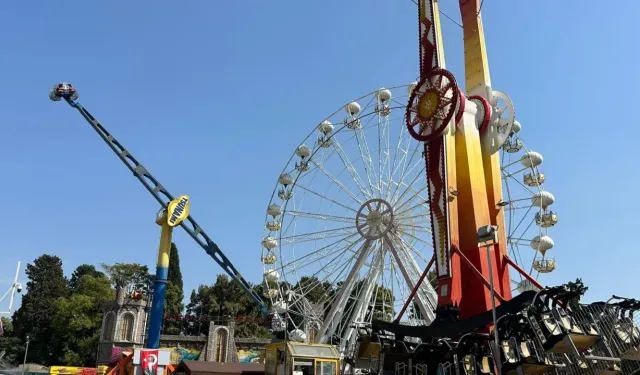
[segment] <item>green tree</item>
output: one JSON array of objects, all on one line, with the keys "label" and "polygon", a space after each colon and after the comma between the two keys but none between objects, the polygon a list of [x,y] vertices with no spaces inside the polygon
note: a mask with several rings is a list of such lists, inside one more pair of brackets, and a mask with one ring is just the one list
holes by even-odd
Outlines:
[{"label": "green tree", "polygon": [[[403,317],[405,320],[409,315],[416,319],[425,319],[418,305],[415,300],[411,303],[410,303],[405,314]],[[438,285],[437,275],[435,271],[429,271],[424,281],[422,282],[429,282],[432,287],[437,291]]]},{"label": "green tree", "polygon": [[100,331],[102,320],[102,305],[106,302],[113,299],[114,293],[109,279],[103,274],[93,274],[87,273],[76,280],[76,289],[70,296],[57,299],[54,318],[52,324],[55,340],[62,348],[61,355],[58,359],[58,363],[71,366],[95,366],[95,355],[100,337]]},{"label": "green tree", "polygon": [[211,298],[216,301],[217,311],[217,316],[222,317],[235,317],[241,313],[245,313],[249,303],[249,299],[246,293],[239,284],[239,283],[234,280],[230,281],[226,275],[218,275],[216,281],[216,282],[210,290],[212,294]]},{"label": "green tree", "polygon": [[426,278],[434,289],[437,290],[438,284],[437,275],[435,271],[429,271]]},{"label": "green tree", "polygon": [[0,317],[0,323],[3,329],[3,333],[0,337],[0,369],[9,367],[16,364],[21,353],[22,347],[20,340],[12,335],[14,334],[13,325],[11,319],[6,317]]},{"label": "green tree", "polygon": [[[182,314],[184,310],[184,306],[183,301],[184,297],[182,273],[180,267],[180,261],[177,247],[172,242],[171,247],[168,274],[168,281],[167,285],[164,310],[165,314],[178,315]],[[182,322],[173,320],[165,321],[163,329],[163,333],[171,335],[178,335],[182,330]]]},{"label": "green tree", "polygon": [[102,264],[101,265],[114,287],[120,287],[125,289],[127,295],[131,295],[134,291],[146,291],[153,278],[150,274],[147,266],[136,263],[116,263],[112,265]]},{"label": "green tree", "polygon": [[10,337],[4,336],[0,338],[0,369],[12,367],[18,364],[19,361],[24,353],[24,346],[20,339],[16,337]]},{"label": "green tree", "polygon": [[208,325],[203,321],[202,317],[208,317],[208,314],[204,310],[209,308],[204,302],[204,292],[202,289],[207,287],[200,285],[197,290],[192,290],[189,303],[186,307],[186,314],[197,317],[199,318],[195,321],[190,321],[185,324],[182,331],[187,335],[194,336],[198,336],[208,331]]},{"label": "green tree", "polygon": [[328,282],[322,282],[315,276],[308,277],[306,276],[302,276],[296,285],[294,289],[297,290],[304,291],[305,298],[312,303],[323,303],[328,300],[328,296],[332,289],[332,284]]},{"label": "green tree", "polygon": [[[229,318],[237,320],[235,332],[236,337],[258,337],[269,338],[270,334],[260,321],[263,316],[259,306],[250,298],[241,286],[238,281],[229,279],[226,275],[218,275],[215,284],[210,286],[200,285],[197,290],[192,292],[190,302],[187,307],[187,312],[197,317],[206,316],[210,319],[225,319]],[[188,334],[207,334],[209,326],[196,320],[188,325],[185,331]],[[261,293],[261,287],[253,287],[257,292]]]},{"label": "green tree", "polygon": [[0,322],[2,329],[2,336],[5,337],[13,337],[14,332],[13,328],[13,324],[10,318],[4,317],[0,317]]},{"label": "green tree", "polygon": [[[380,285],[376,285],[374,297],[375,299],[375,305],[372,310],[370,306],[367,315],[373,314],[373,318],[388,321],[392,319],[395,312],[393,308],[395,299],[391,290]],[[355,310],[357,303],[364,292],[365,284],[366,279],[361,279],[355,282],[350,297],[345,306],[342,318],[344,323],[348,319]],[[342,286],[342,282],[337,283],[337,290],[333,291],[333,293],[338,293],[338,291]],[[325,308],[325,312],[327,312],[327,308]]]},{"label": "green tree", "polygon": [[170,252],[170,261],[168,271],[168,282],[178,286],[182,291],[183,287],[183,279],[180,266],[180,259],[178,250],[175,244],[172,242]]},{"label": "green tree", "polygon": [[75,269],[71,276],[69,280],[69,290],[72,294],[78,286],[79,280],[85,275],[89,275],[95,277],[105,276],[104,274],[96,269],[94,265],[86,264],[82,264]]},{"label": "green tree", "polygon": [[394,304],[395,298],[391,289],[387,288],[377,285],[376,288],[375,306],[373,310],[373,318],[386,321],[392,321],[395,311],[394,310]]},{"label": "green tree", "polygon": [[587,292],[589,288],[585,286],[581,278],[577,278],[574,282],[569,282],[564,285],[566,289],[572,292],[575,292],[579,295],[569,300],[569,307],[575,311],[579,306],[581,298]]},{"label": "green tree", "polygon": [[67,281],[64,276],[60,257],[45,254],[37,258],[32,264],[27,264],[26,273],[28,277],[27,291],[23,296],[21,306],[14,315],[13,325],[17,337],[24,341],[26,335],[30,335],[31,342],[27,361],[49,365],[54,364],[58,357],[52,327],[52,322],[55,316],[57,299],[67,296]]}]

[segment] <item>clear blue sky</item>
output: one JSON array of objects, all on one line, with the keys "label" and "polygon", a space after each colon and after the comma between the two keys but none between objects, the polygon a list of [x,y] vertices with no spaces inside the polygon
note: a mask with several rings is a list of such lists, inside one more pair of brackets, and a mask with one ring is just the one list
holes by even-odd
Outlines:
[{"label": "clear blue sky", "polygon": [[[260,243],[266,206],[278,175],[293,150],[318,122],[351,99],[381,87],[408,83],[417,77],[416,6],[409,0],[247,1],[181,1],[92,2],[66,1],[3,2],[0,6],[0,68],[4,90],[0,90],[0,165],[3,214],[0,218],[0,284],[8,286],[17,261],[30,262],[44,252],[61,256],[67,275],[81,263],[141,262],[154,267],[159,230],[153,219],[159,206],[74,110],[63,103],[50,103],[46,94],[52,84],[66,80],[78,87],[83,102],[175,196],[187,192],[192,198],[192,213],[249,281],[261,280]],[[635,27],[640,3],[620,0],[604,7],[603,2],[485,0],[483,11],[493,85],[513,98],[527,145],[545,156],[546,189],[555,194],[560,223],[553,231],[558,271],[543,281],[551,286],[581,276],[590,287],[589,299],[603,299],[614,293],[638,296],[638,202],[635,192],[640,181],[635,164],[639,132],[634,107],[640,80],[635,68],[639,57]],[[180,230],[174,238],[180,249],[186,292],[199,284],[212,282],[221,269]],[[443,17],[446,57],[449,68],[463,81],[461,28]],[[442,11],[458,21],[457,0],[442,0]]]}]

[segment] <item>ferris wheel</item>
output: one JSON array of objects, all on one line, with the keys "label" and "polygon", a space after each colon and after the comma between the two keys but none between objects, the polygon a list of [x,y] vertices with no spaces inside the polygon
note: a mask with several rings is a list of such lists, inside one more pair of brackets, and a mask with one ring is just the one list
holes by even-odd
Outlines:
[{"label": "ferris wheel", "polygon": [[[513,121],[513,125],[500,151],[503,199],[499,204],[504,209],[508,254],[523,270],[536,279],[542,275],[553,272],[556,268],[556,260],[547,253],[554,247],[554,242],[549,233],[549,229],[558,223],[558,215],[552,210],[552,206],[555,201],[554,195],[543,189],[546,178],[541,169],[543,157],[540,153],[527,148],[524,143],[520,134],[521,126],[517,121]],[[537,288],[528,280],[521,276],[516,280],[512,280],[513,288],[520,293]],[[514,106],[507,104],[511,111]],[[508,97],[503,98],[510,102]]]},{"label": "ferris wheel", "polygon": [[[374,319],[392,320],[413,289],[433,254],[423,150],[423,145],[408,134],[404,119],[409,93],[416,85],[412,84],[388,89],[382,88],[348,103],[315,126],[310,135],[300,143],[292,147],[292,156],[277,179],[277,183],[266,211],[266,220],[262,245],[265,293],[277,313],[274,317],[282,319],[279,329],[287,331],[290,340],[337,344],[343,353],[354,345],[358,328]],[[433,319],[438,296],[428,281],[418,289],[410,317],[412,323],[430,323]]]}]

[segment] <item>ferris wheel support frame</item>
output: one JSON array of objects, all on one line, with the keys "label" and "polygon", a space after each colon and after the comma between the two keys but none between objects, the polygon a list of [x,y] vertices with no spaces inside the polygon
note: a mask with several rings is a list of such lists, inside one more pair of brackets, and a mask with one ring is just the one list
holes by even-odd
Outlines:
[{"label": "ferris wheel support frame", "polygon": [[[415,263],[410,261],[411,257],[404,253],[405,249],[401,246],[397,247],[393,245],[393,241],[385,241],[403,276],[407,285],[412,289],[416,289],[416,293],[414,296],[415,301],[422,314],[424,321],[431,322],[435,320],[435,313],[434,313],[436,305],[435,301],[435,297],[433,297],[434,301],[430,301],[428,293],[425,289],[420,281],[419,272]],[[401,254],[409,261],[407,263],[402,259]],[[413,275],[409,274],[413,270]]]},{"label": "ferris wheel support frame", "polygon": [[[383,271],[384,265],[384,259],[385,255],[384,250],[380,249],[375,255],[372,265],[366,278],[364,289],[363,297],[359,299],[349,321],[352,322],[358,322],[362,321],[366,314],[372,296],[377,290],[376,280]],[[355,324],[352,324],[347,330],[344,342],[341,342],[340,352],[343,353],[347,350],[351,349],[357,337],[356,333],[357,329]]]},{"label": "ferris wheel support frame", "polygon": [[404,304],[401,310],[395,320],[398,323],[402,318],[409,305],[415,296],[420,286],[424,281],[429,272],[429,271],[435,262],[435,254],[429,262],[425,268],[419,280],[411,292]]},{"label": "ferris wheel support frame", "polygon": [[336,299],[328,312],[318,333],[321,338],[317,341],[320,343],[327,343],[331,338],[337,327],[337,323],[342,316],[345,307],[354,286],[358,273],[364,264],[371,250],[371,239],[366,239],[359,251],[359,254],[354,266],[346,278],[345,281],[338,292]]}]

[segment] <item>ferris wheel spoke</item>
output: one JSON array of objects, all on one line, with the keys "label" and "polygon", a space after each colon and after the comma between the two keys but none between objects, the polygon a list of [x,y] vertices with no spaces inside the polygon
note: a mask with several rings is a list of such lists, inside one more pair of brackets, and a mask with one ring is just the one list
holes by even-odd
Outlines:
[{"label": "ferris wheel spoke", "polygon": [[[417,250],[412,246],[407,243],[402,237],[396,234],[395,236],[403,243],[405,247],[422,259],[426,263],[427,263],[431,260],[426,257],[421,252]],[[405,233],[403,234],[409,237],[410,237],[416,241],[420,242],[428,246],[428,247],[432,247],[431,243],[409,233]]]},{"label": "ferris wheel spoke", "polygon": [[[404,169],[403,174],[394,179],[393,174],[389,184],[393,186],[393,191],[389,190],[388,194],[386,199],[397,204],[401,198],[400,194],[406,194],[406,189],[412,189],[415,183],[422,180],[417,179],[413,179],[411,184],[408,185],[404,180],[408,180],[408,176],[414,172],[414,168],[412,167],[409,169]],[[425,183],[426,179],[421,182]],[[421,173],[417,173],[418,175]]]},{"label": "ferris wheel spoke", "polygon": [[[358,213],[357,212],[357,210],[353,208],[339,202],[333,199],[329,198],[325,195],[316,192],[306,187],[299,184],[296,184],[296,188],[299,188],[306,192],[325,200],[335,204],[346,209],[347,210]],[[354,197],[351,198],[353,198],[359,203],[361,204],[360,200]]]},{"label": "ferris wheel spoke", "polygon": [[361,158],[366,174],[369,185],[369,190],[373,192],[374,190],[381,194],[380,186],[377,186],[376,181],[375,169],[373,163],[364,131],[361,127],[355,130],[356,134],[356,139]]},{"label": "ferris wheel spoke", "polygon": [[[428,203],[427,202],[429,201],[421,200],[419,202],[414,205],[397,213],[397,216],[402,217],[402,215],[407,214],[421,207],[425,207]],[[412,199],[411,199],[409,200],[408,200],[400,206],[399,205],[398,209],[403,207],[403,206],[412,201]],[[418,196],[419,193],[416,193],[415,196]]]},{"label": "ferris wheel spoke", "polygon": [[[400,185],[403,179],[403,174],[405,169],[403,167],[401,173],[398,177],[398,181],[395,181],[396,173],[404,163],[408,156],[409,151],[408,149],[408,145],[404,148],[402,143],[402,129],[401,133],[398,139],[398,143],[396,146],[396,150],[394,153],[394,157],[391,163],[389,170],[389,175],[387,193],[386,191],[385,198],[386,200],[390,201],[392,197],[395,193]],[[400,159],[397,158],[400,154]]]},{"label": "ferris wheel spoke", "polygon": [[[522,255],[519,250],[519,247],[511,243],[509,243],[509,249],[512,255],[513,259],[515,259],[518,265],[524,267],[526,266],[524,262],[523,263]],[[521,278],[522,280],[522,275]]]},{"label": "ferris wheel spoke", "polygon": [[531,240],[532,239],[518,238],[511,238],[510,241],[510,243],[516,244],[525,243],[529,243]]},{"label": "ferris wheel spoke", "polygon": [[517,199],[509,201],[509,206],[505,206],[505,211],[516,211],[525,209],[530,210],[531,208],[538,207],[536,206],[531,204],[521,205],[523,206],[517,205],[517,204],[521,202],[530,201],[530,199],[526,198],[522,199]]},{"label": "ferris wheel spoke", "polygon": [[[407,199],[403,202],[402,200],[406,194],[410,191],[416,191],[413,188],[414,184],[422,177],[424,179],[425,177],[418,174],[411,182],[403,191],[398,198],[394,200],[394,204],[396,208],[396,210],[400,210],[403,206],[415,198],[416,194],[420,193],[427,189],[427,183],[423,186]],[[402,204],[398,205],[399,202],[402,202]]]},{"label": "ferris wheel spoke", "polygon": [[355,224],[355,218],[337,216],[333,215],[321,214],[316,214],[305,212],[295,211],[287,211],[286,214],[293,216],[305,218],[325,220],[346,223],[351,224]]},{"label": "ferris wheel spoke", "polygon": [[[402,224],[402,226],[411,228],[415,231],[427,233],[432,233],[430,227],[412,224]],[[426,215],[429,213],[425,213],[422,215]]]},{"label": "ferris wheel spoke", "polygon": [[[426,186],[427,181],[424,175],[421,173],[424,163],[421,159],[417,161],[407,169],[405,169],[403,174],[397,183],[396,191],[391,199],[395,203],[393,204],[398,204],[409,190],[415,190],[413,187],[417,182],[419,187],[421,183]],[[408,180],[408,176],[410,176],[415,173],[415,176],[408,185],[404,180]],[[400,187],[403,187],[402,192],[401,191]],[[421,168],[417,168],[418,165]]]},{"label": "ferris wheel spoke", "polygon": [[503,180],[505,180],[507,179],[514,182],[520,187],[524,189],[529,193],[532,194],[536,193],[531,189],[531,188],[525,185],[519,180],[517,178],[516,179],[514,174],[511,174],[507,175],[503,175]]},{"label": "ferris wheel spoke", "polygon": [[[397,189],[404,186],[405,187],[412,186],[412,184],[407,185],[406,181],[408,177],[413,175],[417,177],[418,176],[424,177],[424,161],[422,157],[417,158],[414,162],[413,158],[415,155],[422,154],[416,151],[412,155],[412,159],[409,160],[407,164],[403,170],[399,180],[398,180],[394,198],[395,201],[400,199],[396,194],[400,192]],[[426,177],[424,181],[426,184]],[[413,179],[412,182],[416,182]]]},{"label": "ferris wheel spoke", "polygon": [[430,225],[430,221],[427,219],[425,219],[425,216],[427,216],[430,214],[428,212],[424,212],[416,215],[408,216],[404,216],[400,218],[403,220],[410,220],[417,219],[419,218],[424,220],[423,224],[428,225]]},{"label": "ferris wheel spoke", "polygon": [[310,276],[318,278],[322,274],[326,276],[318,280],[325,281],[334,273],[333,269],[343,262],[344,258],[351,254],[351,258],[355,256],[355,250],[352,249],[361,241],[359,239],[346,246],[337,247],[331,251],[327,251],[326,254],[321,257],[313,259],[306,259],[304,263],[300,262],[298,267],[298,263],[293,272],[306,270],[308,266],[313,266],[311,270],[307,271],[311,272]]},{"label": "ferris wheel spoke", "polygon": [[[296,262],[300,262],[304,260],[308,261],[309,258],[315,255],[321,254],[321,258],[325,258],[329,254],[333,252],[327,253],[327,251],[335,246],[340,243],[348,240],[357,236],[358,232],[338,240],[333,242],[328,245],[324,246],[305,255],[299,258],[288,263],[282,264],[279,269],[283,271],[287,268],[292,267]],[[336,251],[342,250],[344,248],[339,248]],[[316,262],[315,258],[311,263]],[[308,263],[304,265],[311,264]]]},{"label": "ferris wheel spoke", "polygon": [[[358,253],[352,249],[361,241],[356,241],[348,246],[345,250],[341,252],[329,262],[337,265],[327,273],[326,267],[316,272],[309,277],[317,279],[317,281],[307,285],[306,294],[310,293],[314,289],[328,282],[334,288],[336,284],[336,280],[346,274],[349,267],[357,254]],[[324,305],[333,297],[329,293],[324,296],[326,297],[318,302]],[[349,251],[354,254],[346,261],[341,261]],[[322,279],[319,277],[320,273],[324,271],[325,275]],[[338,266],[339,263],[342,266]]]},{"label": "ferris wheel spoke", "polygon": [[342,148],[340,144],[337,140],[334,140],[333,146],[340,159],[347,169],[350,175],[360,191],[365,198],[370,199],[373,197],[373,192],[369,190],[358,173],[356,169]]},{"label": "ferris wheel spoke", "polygon": [[[279,233],[285,233],[289,230],[291,225],[292,225],[296,222],[295,217],[283,228],[285,229]],[[318,171],[313,171],[309,179],[309,183],[313,183],[318,175]],[[282,206],[281,210],[286,212],[290,200],[286,200]],[[298,206],[302,205],[304,201],[305,195],[306,195],[304,191],[300,200],[299,198]],[[323,151],[318,157],[323,161],[326,155]],[[295,196],[293,198],[294,202],[298,200]],[[283,221],[280,225],[284,225]],[[300,174],[298,178],[300,180]]]},{"label": "ferris wheel spoke", "polygon": [[[505,175],[508,176],[513,176],[528,170],[531,169],[527,167],[523,167],[521,168],[511,172],[505,172]],[[504,169],[505,171],[512,165],[518,164],[520,161],[521,160],[517,160],[503,167],[503,171]]]},{"label": "ferris wheel spoke", "polygon": [[[394,168],[393,175],[396,175],[397,169],[401,167],[400,176],[396,184],[395,190],[391,195],[391,200],[395,202],[397,199],[397,195],[399,192],[399,188],[404,181],[405,177],[409,175],[416,163],[412,165],[414,157],[420,153],[419,149],[421,144],[418,142],[411,153],[411,157],[407,160],[409,145],[410,138],[408,135],[407,138],[406,152],[396,167],[394,162]],[[418,162],[421,162],[421,158],[418,158]],[[398,144],[402,143],[400,139]],[[403,131],[406,127],[402,127]],[[407,168],[411,168],[408,171]]]},{"label": "ferris wheel spoke", "polygon": [[[398,216],[402,216],[410,213],[414,210],[424,205],[428,204],[429,199],[421,195],[421,193],[426,192],[428,186],[424,185],[421,189],[417,191],[413,190],[414,194],[408,199],[397,207],[396,210],[400,212],[397,213]],[[415,202],[415,201],[419,202],[407,209],[399,211],[408,204]],[[426,210],[428,211],[428,209],[425,205]]]},{"label": "ferris wheel spoke", "polygon": [[[527,211],[522,217],[511,231],[509,231],[509,236],[510,238],[513,237],[520,227],[525,221],[527,217],[527,214],[531,211],[532,207],[528,207]],[[525,230],[530,228],[533,223],[534,222],[530,222]]]},{"label": "ferris wheel spoke", "polygon": [[314,273],[314,277],[319,277],[320,273],[324,274],[324,278],[320,278],[317,280],[324,282],[331,281],[332,283],[336,283],[338,279],[345,275],[346,270],[350,268],[349,267],[356,259],[359,253],[354,249],[360,242],[360,238],[359,240],[350,244],[342,250],[338,251],[336,256],[330,260],[321,260],[322,267],[318,271]]},{"label": "ferris wheel spoke", "polygon": [[314,241],[323,240],[339,237],[343,239],[347,236],[356,234],[356,226],[350,227],[344,227],[313,232],[311,232],[282,237],[279,239],[284,243],[291,244],[302,243],[310,241]]},{"label": "ferris wheel spoke", "polygon": [[384,187],[386,184],[388,189],[388,185],[385,181],[390,181],[390,171],[389,164],[390,160],[389,149],[388,115],[384,116],[379,113],[377,117],[378,125],[378,185],[380,188],[380,196],[385,196]]},{"label": "ferris wheel spoke", "polygon": [[[421,252],[416,249],[410,244],[406,241],[400,236],[394,233],[394,237],[399,241],[403,248],[407,249],[410,252],[416,254],[425,264],[429,263],[431,259],[427,257]],[[420,239],[414,236],[405,233],[410,237],[414,239],[427,245],[431,249],[433,248],[432,244],[426,241]],[[412,256],[412,259],[414,263],[416,262]],[[417,263],[416,266],[417,269]]]},{"label": "ferris wheel spoke", "polygon": [[[337,279],[341,277],[355,259],[358,254],[357,250],[353,249],[362,241],[359,239],[350,244],[340,251],[333,253],[338,253],[332,258],[327,257],[321,260],[321,267],[309,276],[317,281],[307,284],[314,288],[325,283],[335,284]],[[329,298],[332,297],[328,295],[325,297]],[[351,254],[352,255],[347,257],[347,254]]]},{"label": "ferris wheel spoke", "polygon": [[[329,179],[354,200],[358,203],[362,205],[362,200],[357,197],[330,173],[320,164],[313,161],[311,161],[314,165],[326,175]],[[349,207],[350,211],[351,210],[355,212],[357,211]],[[323,198],[328,199],[328,198],[323,197]]]}]

